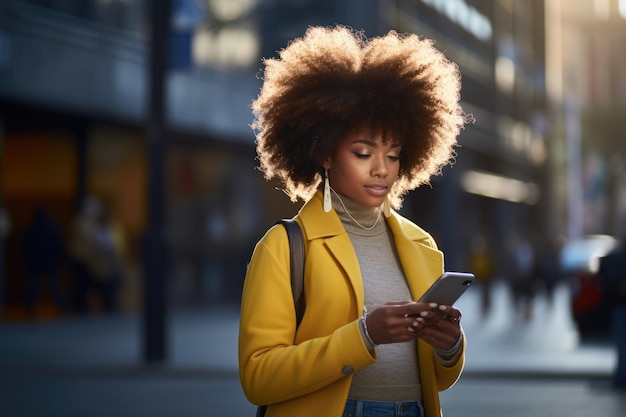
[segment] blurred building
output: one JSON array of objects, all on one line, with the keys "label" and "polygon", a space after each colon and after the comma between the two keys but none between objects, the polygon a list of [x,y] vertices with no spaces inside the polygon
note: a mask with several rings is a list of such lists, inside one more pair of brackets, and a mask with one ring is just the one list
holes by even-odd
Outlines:
[{"label": "blurred building", "polygon": [[626,0],[589,0],[573,2],[558,0],[546,0],[548,17],[546,26],[548,66],[548,92],[553,138],[551,153],[553,168],[553,188],[556,198],[565,204],[556,205],[551,221],[572,239],[588,234],[609,234],[619,238],[626,234],[626,144],[623,137],[626,126],[626,81],[623,76],[626,66],[626,52],[622,46],[626,33]]},{"label": "blurred building", "polygon": [[[407,198],[403,212],[433,233],[445,252],[449,269],[467,269],[467,250],[472,237],[480,233],[493,240],[499,260],[505,258],[507,237],[530,229],[540,235],[548,219],[548,137],[546,109],[544,31],[544,1],[484,0],[290,0],[173,0],[170,27],[170,66],[166,79],[167,142],[166,175],[168,274],[168,293],[173,304],[238,300],[245,267],[254,243],[277,218],[293,215],[299,206],[293,205],[257,172],[250,106],[261,85],[257,75],[263,57],[272,56],[293,37],[302,35],[309,25],[347,24],[374,36],[393,29],[437,39],[437,46],[459,65],[463,76],[463,108],[477,120],[462,131],[457,164]],[[148,79],[148,5],[146,0],[4,0],[0,6],[0,119],[2,204],[10,224],[4,246],[3,280],[5,315],[16,316],[24,296],[24,266],[19,253],[19,241],[35,207],[44,206],[69,234],[78,203],[87,195],[94,195],[108,202],[127,233],[134,262],[124,287],[125,307],[131,310],[139,306],[141,260],[140,245],[148,217],[149,158],[146,151],[149,86]],[[72,291],[71,272],[65,272],[66,290]]]},{"label": "blurred building", "polygon": [[539,239],[545,224],[546,184],[547,150],[544,39],[544,4],[543,0],[523,1],[504,0],[494,1],[445,1],[421,0],[387,2],[382,14],[386,26],[417,33],[437,40],[437,45],[452,60],[458,63],[463,76],[462,98],[466,112],[474,116],[475,122],[467,127],[459,137],[458,162],[445,170],[443,176],[434,180],[431,188],[425,187],[412,194],[408,202],[416,220],[426,224],[427,229],[432,231],[445,252],[449,269],[468,269],[468,250],[474,237],[480,235],[489,241],[496,261],[496,274],[503,274],[510,269],[508,244],[519,236]]}]

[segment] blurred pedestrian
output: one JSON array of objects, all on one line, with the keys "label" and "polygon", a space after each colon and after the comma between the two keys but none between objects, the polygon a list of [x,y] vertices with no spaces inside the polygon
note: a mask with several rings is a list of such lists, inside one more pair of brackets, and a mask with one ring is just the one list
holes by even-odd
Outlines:
[{"label": "blurred pedestrian", "polygon": [[32,218],[23,235],[23,253],[27,269],[26,306],[27,313],[32,316],[35,312],[39,297],[39,293],[43,286],[47,284],[57,308],[63,313],[68,312],[68,303],[61,284],[61,269],[65,254],[65,244],[64,237],[58,224],[43,207],[37,207]]},{"label": "blurred pedestrian", "polygon": [[552,303],[554,299],[554,292],[557,285],[562,280],[561,269],[559,262],[559,255],[562,245],[562,237],[559,236],[555,238],[541,241],[538,246],[537,257],[537,278],[541,283],[546,293],[546,296],[548,303]]},{"label": "blurred pedestrian", "polygon": [[626,388],[626,236],[624,236],[619,246],[606,256],[600,259],[598,274],[603,286],[604,302],[610,306],[612,335],[617,349],[617,365],[615,369],[613,379],[615,386],[623,389]]},{"label": "blurred pedestrian", "polygon": [[477,234],[472,238],[470,249],[470,269],[474,274],[481,292],[481,313],[484,317],[488,315],[491,309],[492,302],[491,293],[494,276],[494,264],[490,245],[487,238],[482,234]]},{"label": "blurred pedestrian", "polygon": [[463,369],[465,340],[460,324],[461,311],[454,307],[411,301],[419,298],[444,270],[443,256],[431,235],[392,209],[400,207],[403,194],[425,183],[451,160],[458,133],[467,120],[459,104],[460,78],[457,66],[446,59],[429,40],[393,32],[368,40],[361,33],[339,26],[332,28],[313,27],[281,51],[278,58],[265,60],[264,81],[259,97],[253,102],[260,166],[267,179],[280,178],[294,203],[300,197],[306,202],[295,218],[304,233],[306,252],[304,283],[306,306],[301,325],[297,328],[289,274],[290,266],[287,236],[282,226],[273,226],[257,244],[247,270],[242,299],[239,344],[240,379],[247,398],[255,404],[267,404],[267,416],[320,416],[363,415],[375,408],[380,416],[395,415],[396,408],[412,416],[440,416],[439,392],[453,386]]},{"label": "blurred pedestrian", "polygon": [[510,282],[514,305],[515,310],[524,321],[531,321],[533,313],[533,304],[536,288],[536,259],[534,247],[529,239],[521,234],[513,238],[512,252],[513,260],[513,270],[509,272]]},{"label": "blurred pedestrian", "polygon": [[101,309],[106,312],[114,312],[118,310],[118,299],[125,269],[126,248],[124,235],[121,226],[112,219],[109,210],[96,198],[90,196],[85,199],[75,222],[71,249],[74,265],[75,290],[74,297],[75,307],[79,313],[85,313],[90,311],[90,297],[93,293],[99,298]]}]

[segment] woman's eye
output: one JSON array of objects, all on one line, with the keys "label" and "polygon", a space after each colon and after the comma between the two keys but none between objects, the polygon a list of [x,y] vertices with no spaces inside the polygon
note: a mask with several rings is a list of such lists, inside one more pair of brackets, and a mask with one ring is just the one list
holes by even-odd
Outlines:
[{"label": "woman's eye", "polygon": [[355,156],[360,159],[367,159],[370,155],[365,153],[361,153],[355,152]]},{"label": "woman's eye", "polygon": [[388,156],[389,160],[394,161],[394,162],[399,160],[399,156],[394,155],[390,155]]}]

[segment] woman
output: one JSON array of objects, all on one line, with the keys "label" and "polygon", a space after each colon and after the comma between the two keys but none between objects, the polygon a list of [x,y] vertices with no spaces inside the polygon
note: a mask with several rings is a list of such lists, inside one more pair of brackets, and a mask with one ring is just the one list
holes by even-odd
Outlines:
[{"label": "woman", "polygon": [[410,301],[418,299],[443,271],[443,256],[429,234],[390,208],[400,208],[403,194],[425,183],[451,160],[458,133],[467,120],[459,104],[460,76],[457,67],[433,47],[433,42],[391,32],[383,37],[367,39],[361,34],[341,26],[333,28],[313,27],[280,52],[280,58],[265,60],[264,81],[259,97],[253,103],[260,167],[267,178],[280,178],[293,202],[300,198],[306,202],[295,218],[304,233],[306,252],[304,286],[306,309],[298,329],[291,291],[287,234],[282,227],[272,227],[256,245],[246,276],[242,300],[239,345],[240,378],[247,398],[254,404],[267,404],[267,416],[358,416],[376,408],[387,415],[440,416],[438,392],[451,387],[460,376],[464,363],[465,340],[460,324],[461,311],[453,307]]}]

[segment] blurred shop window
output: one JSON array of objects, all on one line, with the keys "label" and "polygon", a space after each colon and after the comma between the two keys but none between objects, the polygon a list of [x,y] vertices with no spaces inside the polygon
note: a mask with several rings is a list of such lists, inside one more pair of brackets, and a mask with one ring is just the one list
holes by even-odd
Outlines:
[{"label": "blurred shop window", "polygon": [[22,250],[27,269],[26,302],[26,309],[29,315],[33,318],[40,296],[40,292],[47,286],[59,310],[64,313],[68,313],[69,307],[62,285],[61,273],[65,255],[65,239],[61,227],[45,208],[38,206],[23,235]]},{"label": "blurred shop window", "polygon": [[82,203],[74,222],[69,249],[74,272],[74,289],[73,300],[76,311],[82,314],[92,312],[91,299],[95,300],[99,310],[109,313],[114,313],[118,311],[120,295],[127,276],[127,267],[128,261],[126,236],[123,226],[113,215],[111,208],[93,196],[87,196]]},{"label": "blurred shop window", "polygon": [[[36,226],[37,232],[29,232],[33,224],[33,215],[40,206],[58,223],[64,236],[70,223],[77,186],[77,171],[78,155],[72,138],[68,135],[49,132],[10,132],[3,138],[2,159],[0,176],[5,218],[5,234],[10,225],[10,233],[3,236],[6,240],[4,258],[5,277],[4,288],[4,316],[8,321],[28,319],[25,302],[25,294],[32,294],[32,309],[28,313],[34,313],[36,318],[56,317],[60,312],[58,308],[63,304],[58,293],[69,291],[66,263],[60,267],[60,277],[33,276],[31,291],[26,278],[32,270],[33,262],[40,263],[48,273],[55,268],[55,261],[48,259],[42,263],[41,252],[33,255],[37,250],[42,251],[41,247],[34,249],[38,245],[58,248],[58,238],[48,237],[56,232],[40,233],[42,228]],[[60,280],[61,291],[57,287],[56,279]],[[25,253],[29,254],[30,264],[24,257]],[[29,233],[40,237],[26,238]],[[38,244],[31,243],[40,239]],[[49,252],[43,256],[53,255]]]},{"label": "blurred shop window", "polygon": [[248,155],[241,155],[228,149],[179,143],[172,146],[168,159],[168,220],[168,241],[171,249],[172,285],[170,293],[171,302],[178,305],[218,301],[237,302],[240,297],[247,262],[264,224],[264,206],[269,200],[264,198],[261,189],[266,183],[254,170]]},{"label": "blurred shop window", "polygon": [[126,248],[125,263],[125,271],[123,283],[119,288],[119,306],[121,311],[137,311],[141,304],[141,258],[140,254],[141,240],[146,227],[147,199],[146,194],[147,172],[143,138],[140,131],[103,125],[98,125],[92,129],[86,156],[88,169],[86,189],[89,194],[100,197],[101,202],[108,208],[115,221],[123,231]]},{"label": "blurred shop window", "polygon": [[23,2],[38,6],[78,18],[96,22],[120,29],[136,32],[143,32],[144,28],[144,20],[146,3],[145,0],[22,0]]}]

